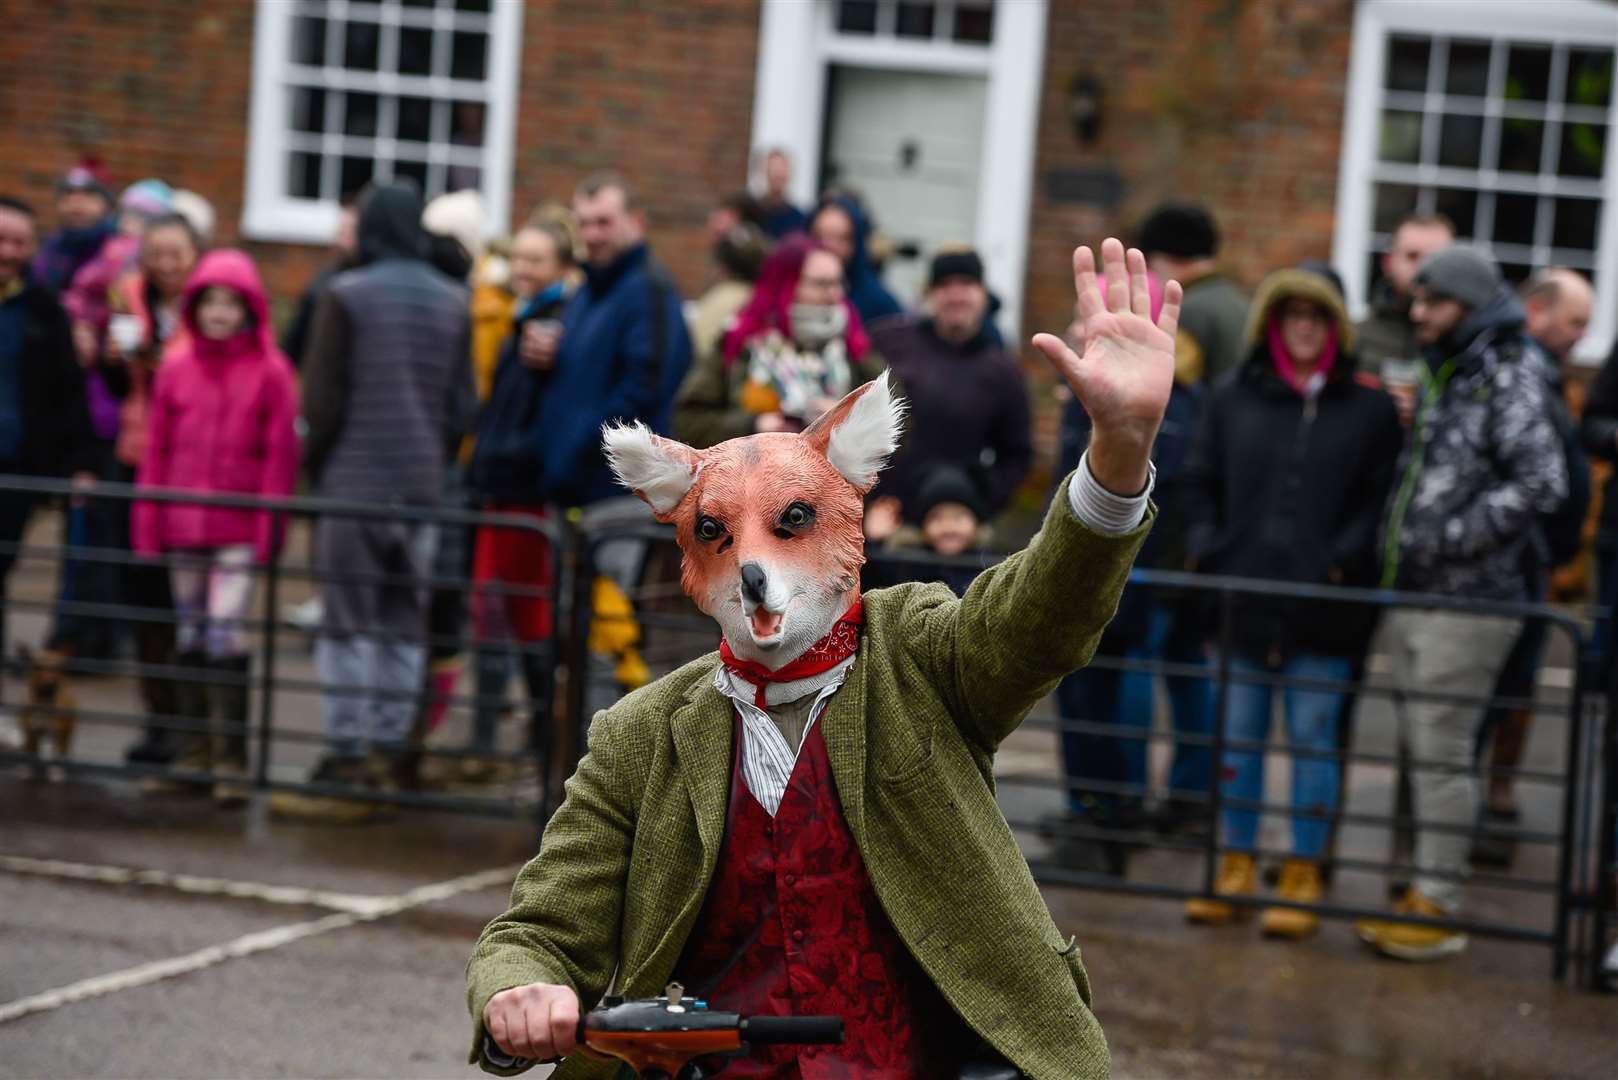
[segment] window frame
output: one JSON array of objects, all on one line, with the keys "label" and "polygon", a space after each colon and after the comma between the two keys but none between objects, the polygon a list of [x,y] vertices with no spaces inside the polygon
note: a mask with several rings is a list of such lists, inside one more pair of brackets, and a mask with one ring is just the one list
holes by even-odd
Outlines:
[{"label": "window frame", "polygon": [[[240,227],[243,238],[256,241],[328,244],[337,226],[338,200],[295,198],[288,193],[289,154],[301,137],[291,131],[291,97],[287,75],[292,63],[291,39],[295,19],[304,12],[303,4],[284,0],[258,0],[255,11],[251,97],[247,134],[245,190]],[[488,37],[487,70],[483,81],[485,108],[480,190],[484,199],[491,234],[504,230],[509,220],[524,4],[518,0],[493,0],[487,13]],[[329,20],[343,21],[351,12],[375,16],[381,25],[448,27],[456,23],[456,12],[433,9],[404,9],[394,0],[327,0],[323,14]],[[348,75],[337,69],[325,68],[320,85],[327,90],[342,89],[357,78],[387,94],[390,87],[416,89],[423,97],[448,97],[447,90],[467,83],[444,76],[415,76],[377,71],[376,78]],[[361,137],[324,133],[302,137],[362,142]],[[379,137],[374,142],[393,142]]]},{"label": "window frame", "polygon": [[[1344,276],[1351,310],[1357,319],[1367,312],[1368,262],[1373,250],[1375,185],[1378,179],[1381,117],[1390,93],[1383,88],[1388,39],[1401,34],[1541,43],[1552,46],[1618,48],[1618,8],[1604,0],[1541,0],[1533,5],[1456,4],[1445,0],[1364,0],[1356,8],[1347,85],[1332,259]],[[1603,201],[1603,212],[1593,251],[1597,300],[1590,330],[1574,354],[1578,363],[1597,364],[1604,360],[1618,330],[1618,149],[1618,88],[1616,84],[1605,113],[1608,136],[1602,177],[1581,182],[1565,180],[1542,186],[1543,173],[1491,175],[1492,170],[1462,169],[1455,174],[1490,181],[1489,192],[1549,194],[1548,186],[1584,187]],[[1441,186],[1446,167],[1436,165],[1409,166],[1414,183]],[[1480,100],[1497,115],[1502,105],[1491,97]],[[1437,139],[1436,122],[1427,137]]]}]

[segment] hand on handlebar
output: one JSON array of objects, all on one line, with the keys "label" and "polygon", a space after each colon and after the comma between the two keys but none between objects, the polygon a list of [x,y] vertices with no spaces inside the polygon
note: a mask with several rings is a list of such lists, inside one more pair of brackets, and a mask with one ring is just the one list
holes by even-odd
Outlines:
[{"label": "hand on handlebar", "polygon": [[499,1048],[511,1057],[542,1061],[563,1057],[579,1049],[580,1005],[576,993],[565,985],[531,984],[502,991],[491,998],[484,1009],[483,1018],[485,1030]]}]

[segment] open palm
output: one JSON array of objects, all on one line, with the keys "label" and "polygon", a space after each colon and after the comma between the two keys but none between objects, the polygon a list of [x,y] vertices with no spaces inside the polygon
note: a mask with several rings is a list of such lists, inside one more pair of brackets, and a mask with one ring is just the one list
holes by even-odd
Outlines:
[{"label": "open palm", "polygon": [[1098,479],[1114,490],[1127,491],[1137,472],[1143,483],[1152,444],[1166,409],[1174,379],[1174,341],[1183,291],[1177,282],[1166,282],[1162,309],[1155,324],[1150,317],[1150,293],[1144,256],[1137,248],[1126,251],[1119,240],[1109,238],[1102,244],[1103,273],[1106,278],[1106,298],[1103,302],[1092,250],[1083,246],[1074,251],[1073,266],[1084,352],[1079,356],[1060,339],[1050,334],[1037,334],[1032,341],[1060,372],[1092,420],[1091,465]]}]

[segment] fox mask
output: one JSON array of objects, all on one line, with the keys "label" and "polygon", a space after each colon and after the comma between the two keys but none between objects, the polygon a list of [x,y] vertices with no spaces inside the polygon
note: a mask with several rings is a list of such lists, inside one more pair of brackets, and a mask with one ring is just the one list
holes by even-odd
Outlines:
[{"label": "fox mask", "polygon": [[774,670],[792,661],[825,635],[853,601],[863,561],[863,500],[896,447],[904,403],[892,396],[887,374],[855,390],[801,433],[763,433],[733,439],[702,451],[654,434],[641,423],[604,429],[604,449],[618,480],[651,506],[658,521],[674,524],[682,554],[682,587],[701,610],[717,620],[734,654]]}]

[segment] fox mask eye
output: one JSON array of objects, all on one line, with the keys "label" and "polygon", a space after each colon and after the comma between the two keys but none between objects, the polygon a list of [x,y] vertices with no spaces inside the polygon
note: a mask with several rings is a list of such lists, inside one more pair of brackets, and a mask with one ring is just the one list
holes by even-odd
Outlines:
[{"label": "fox mask eye", "polygon": [[697,539],[703,542],[711,542],[720,538],[725,532],[723,525],[713,518],[706,516],[700,516],[696,522],[695,533]]},{"label": "fox mask eye", "polygon": [[794,502],[787,507],[779,517],[776,532],[777,536],[783,539],[790,539],[812,526],[815,522],[816,516],[813,508],[802,502]]}]

